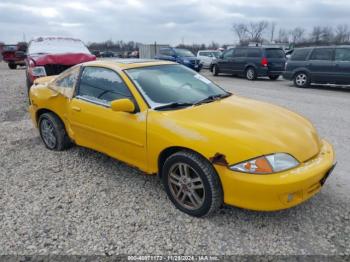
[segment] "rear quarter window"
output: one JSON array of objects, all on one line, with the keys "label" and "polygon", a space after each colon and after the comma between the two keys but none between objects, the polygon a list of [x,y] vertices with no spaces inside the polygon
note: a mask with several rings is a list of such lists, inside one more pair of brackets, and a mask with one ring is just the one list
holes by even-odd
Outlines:
[{"label": "rear quarter window", "polygon": [[268,58],[285,58],[285,52],[281,49],[266,49],[265,51],[267,59]]},{"label": "rear quarter window", "polygon": [[310,49],[295,49],[293,52],[292,57],[291,55],[291,60],[294,61],[305,61],[307,57],[310,52]]},{"label": "rear quarter window", "polygon": [[247,49],[247,57],[261,57],[261,51],[262,50],[253,48],[251,49]]}]

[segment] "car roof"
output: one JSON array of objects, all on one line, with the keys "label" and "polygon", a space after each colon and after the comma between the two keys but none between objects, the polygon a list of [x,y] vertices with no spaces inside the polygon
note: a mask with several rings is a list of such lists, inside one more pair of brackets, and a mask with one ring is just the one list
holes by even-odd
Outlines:
[{"label": "car roof", "polygon": [[113,68],[117,70],[121,70],[135,68],[145,67],[152,66],[161,65],[178,64],[173,62],[168,61],[151,59],[101,59],[99,60],[83,63],[80,65],[87,66],[97,66]]}]

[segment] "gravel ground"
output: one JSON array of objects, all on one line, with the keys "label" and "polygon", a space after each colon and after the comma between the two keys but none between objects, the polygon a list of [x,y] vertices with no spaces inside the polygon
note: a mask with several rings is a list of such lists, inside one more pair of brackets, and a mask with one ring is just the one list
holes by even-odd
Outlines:
[{"label": "gravel ground", "polygon": [[308,202],[288,210],[276,212],[254,212],[232,207],[225,207],[212,217],[203,219],[192,218],[176,210],[171,204],[156,177],[148,176],[124,164],[99,153],[78,146],[64,152],[53,152],[45,149],[27,114],[24,70],[9,70],[4,63],[0,64],[0,254],[215,254],[350,254],[350,161],[348,161],[350,140],[350,91],[326,88],[295,89],[289,82],[280,80],[276,81],[260,80],[253,82],[227,76],[217,77],[213,79],[227,89],[241,95],[271,102],[284,106],[300,113],[312,120],[322,136],[326,137],[334,144],[337,154],[338,166],[320,193]]}]

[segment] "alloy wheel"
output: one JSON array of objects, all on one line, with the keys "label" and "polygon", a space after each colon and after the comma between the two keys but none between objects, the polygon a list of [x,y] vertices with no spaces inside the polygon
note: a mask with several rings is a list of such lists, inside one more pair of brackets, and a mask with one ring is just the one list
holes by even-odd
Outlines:
[{"label": "alloy wheel", "polygon": [[46,145],[51,149],[55,148],[57,141],[56,136],[54,131],[54,127],[51,121],[47,119],[43,119],[40,123],[40,125],[41,135]]},{"label": "alloy wheel", "polygon": [[191,210],[195,210],[200,208],[203,204],[205,199],[205,193],[204,184],[201,178],[197,172],[189,165],[185,163],[176,163],[170,168],[168,176],[168,184],[171,193],[175,200],[183,207]]},{"label": "alloy wheel", "polygon": [[303,73],[299,74],[296,77],[295,81],[298,86],[304,86],[307,82],[307,75]]}]

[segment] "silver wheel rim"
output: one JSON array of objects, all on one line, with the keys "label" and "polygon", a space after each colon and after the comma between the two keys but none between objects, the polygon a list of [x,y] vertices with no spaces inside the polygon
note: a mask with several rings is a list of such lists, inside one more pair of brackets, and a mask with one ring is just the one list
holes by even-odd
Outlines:
[{"label": "silver wheel rim", "polygon": [[48,119],[43,119],[40,123],[41,134],[44,141],[46,145],[50,148],[54,148],[56,145],[57,140],[54,131],[54,127],[51,121],[47,120]]},{"label": "silver wheel rim", "polygon": [[205,197],[205,191],[203,182],[201,178],[197,172],[189,165],[185,163],[176,163],[170,168],[168,176],[168,185],[171,193],[174,198],[178,204],[187,209],[191,210],[195,210],[199,208],[203,205]]},{"label": "silver wheel rim", "polygon": [[247,77],[250,81],[251,80],[254,78],[254,71],[252,69],[248,69],[250,70],[247,70]]},{"label": "silver wheel rim", "polygon": [[306,74],[299,74],[296,76],[296,80],[295,81],[298,86],[303,86],[305,85],[307,81],[307,77]]}]

